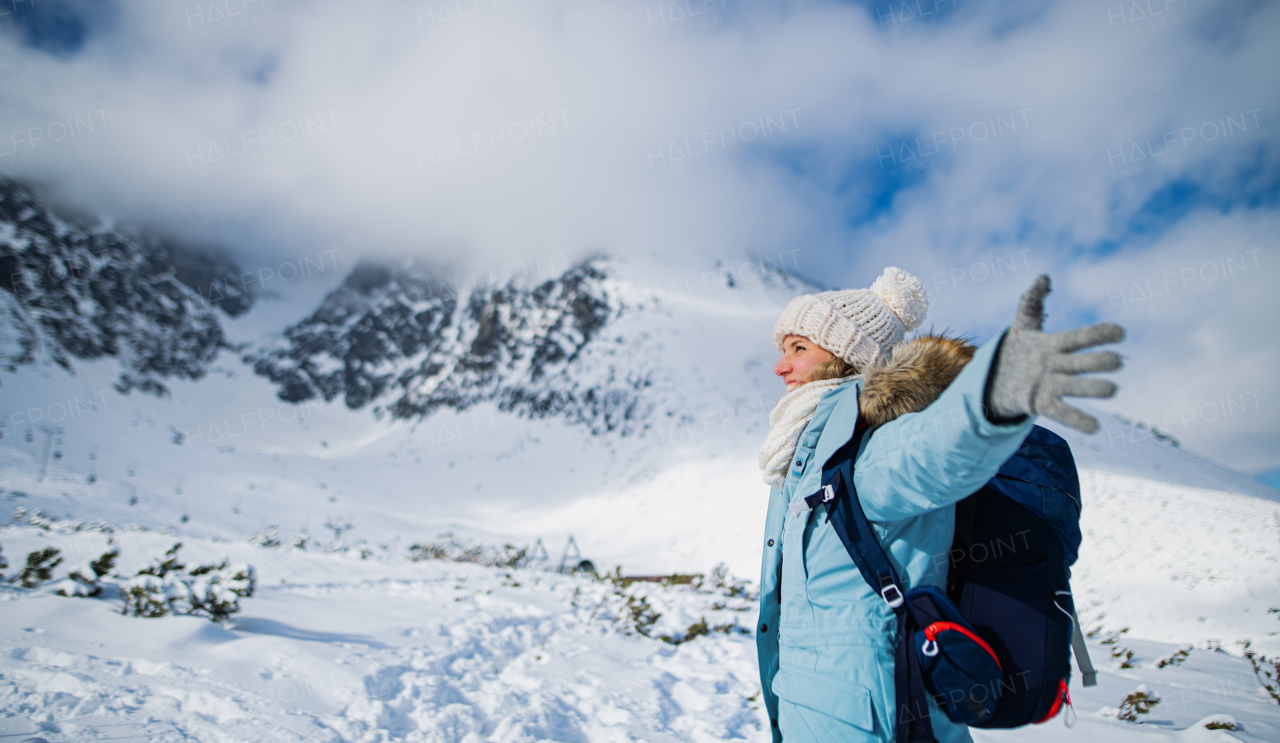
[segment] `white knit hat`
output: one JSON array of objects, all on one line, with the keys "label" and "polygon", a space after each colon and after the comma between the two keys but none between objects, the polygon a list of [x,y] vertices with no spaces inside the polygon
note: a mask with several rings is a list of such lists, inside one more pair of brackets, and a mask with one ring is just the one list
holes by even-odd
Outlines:
[{"label": "white knit hat", "polygon": [[928,298],[925,290],[917,278],[895,267],[889,267],[867,290],[840,290],[801,296],[791,301],[782,313],[774,328],[774,339],[779,351],[783,351],[783,339],[788,335],[801,335],[860,369],[870,365],[903,340],[906,333],[915,329],[925,320],[928,310]]}]

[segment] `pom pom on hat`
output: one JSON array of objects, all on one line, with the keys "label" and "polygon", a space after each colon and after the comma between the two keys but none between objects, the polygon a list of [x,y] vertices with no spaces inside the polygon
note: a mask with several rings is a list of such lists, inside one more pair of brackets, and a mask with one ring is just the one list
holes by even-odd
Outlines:
[{"label": "pom pom on hat", "polygon": [[876,362],[903,339],[906,333],[918,328],[927,317],[929,303],[926,290],[915,276],[895,267],[888,267],[869,289],[841,290],[801,296],[791,301],[782,313],[774,328],[775,344],[781,352],[783,339],[788,335],[801,335],[860,369]]},{"label": "pom pom on hat", "polygon": [[870,286],[870,291],[880,297],[903,325],[906,332],[911,332],[920,326],[927,317],[929,304],[926,291],[917,277],[895,267],[888,267],[880,277]]}]

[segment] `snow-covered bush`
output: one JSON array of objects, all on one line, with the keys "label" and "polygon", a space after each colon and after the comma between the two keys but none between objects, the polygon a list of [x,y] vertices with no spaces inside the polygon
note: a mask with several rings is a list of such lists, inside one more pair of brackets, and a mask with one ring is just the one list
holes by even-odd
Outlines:
[{"label": "snow-covered bush", "polygon": [[95,597],[102,593],[101,579],[109,574],[119,556],[119,547],[113,547],[86,566],[72,570],[66,579],[59,583],[57,593],[62,596],[89,597]]},{"label": "snow-covered bush", "polygon": [[225,559],[217,565],[202,565],[188,571],[178,558],[181,542],[168,549],[162,559],[158,558],[120,585],[124,605],[123,614],[153,618],[176,614],[203,616],[220,623],[240,610],[239,599],[252,596],[256,582],[254,568],[248,565],[232,565]]},{"label": "snow-covered bush", "polygon": [[104,577],[112,570],[119,555],[119,547],[112,547],[90,563],[90,568],[99,578]]},{"label": "snow-covered bush", "polygon": [[269,524],[261,531],[252,532],[245,540],[250,544],[270,549],[285,548],[306,551],[318,550],[327,553],[346,553],[357,550],[363,560],[371,556],[373,552],[362,545],[364,541],[353,545],[347,543],[343,537],[352,529],[352,521],[329,518],[324,525],[334,533],[334,539],[327,542],[309,533],[305,529],[298,533],[288,536],[281,534],[279,524]]},{"label": "snow-covered bush", "polygon": [[[8,568],[8,564],[7,560],[4,556],[2,547],[0,547],[0,571],[6,570]],[[4,573],[0,572],[0,577]]]},{"label": "snow-covered bush", "polygon": [[260,532],[253,532],[247,539],[248,543],[266,548],[277,548],[283,545],[278,532],[279,528],[277,524],[269,524],[266,529]]},{"label": "snow-covered bush", "polygon": [[[749,611],[755,608],[753,595],[745,581],[734,579],[725,566],[717,566],[709,576],[695,573],[662,575],[624,576],[619,566],[614,573],[596,577],[605,591],[587,618],[590,622],[599,615],[624,635],[639,635],[674,645],[680,645],[717,631],[728,635],[750,634],[750,630],[743,628],[734,616],[731,621],[712,625],[704,613]],[[575,590],[574,606],[582,595],[580,588]],[[690,604],[702,606],[695,610]]]},{"label": "snow-covered bush", "polygon": [[453,538],[452,534],[446,533],[438,537],[439,541],[426,541],[410,546],[408,559],[413,562],[428,560],[446,560],[456,562],[463,562],[505,568],[518,568],[526,566],[530,560],[529,548],[506,544],[499,548],[463,543]]},{"label": "snow-covered bush", "polygon": [[252,596],[256,583],[254,569],[248,565],[232,565],[225,558],[220,564],[197,567],[188,574],[193,580],[187,584],[191,591],[182,599],[187,603],[183,613],[204,616],[216,622],[221,622],[240,610],[239,599]]},{"label": "snow-covered bush", "polygon": [[64,561],[57,548],[47,547],[42,550],[32,552],[27,555],[26,564],[20,572],[10,581],[19,583],[25,588],[34,588],[51,579],[53,570]]},{"label": "snow-covered bush", "polygon": [[625,604],[626,614],[621,616],[624,632],[629,634],[633,631],[647,638],[652,627],[661,618],[662,614],[653,608],[645,596],[627,595]]},{"label": "snow-covered bush", "polygon": [[1135,668],[1133,661],[1135,652],[1131,649],[1122,647],[1118,645],[1112,649],[1111,658],[1114,660],[1120,660],[1118,668],[1125,669]]},{"label": "snow-covered bush", "polygon": [[710,579],[712,588],[724,593],[729,598],[742,598],[753,601],[758,597],[750,591],[749,585],[746,580],[736,578],[730,574],[728,566],[724,563],[719,563],[711,570]]},{"label": "snow-covered bush", "polygon": [[1268,658],[1251,649],[1251,640],[1242,641],[1244,655],[1250,662],[1261,689],[1267,693],[1276,703],[1280,705],[1280,658]]},{"label": "snow-covered bush", "polygon": [[[66,534],[89,532],[101,532],[110,536],[117,528],[101,521],[73,521],[61,520],[54,516],[38,510],[33,513],[26,508],[20,507],[15,510],[10,524],[29,526],[41,529],[45,531]],[[146,527],[129,527],[128,530],[147,531]]]},{"label": "snow-covered bush", "polygon": [[657,638],[672,645],[679,645],[710,633],[710,629],[705,618],[701,618],[699,621],[692,624],[682,633],[675,635],[662,635]]},{"label": "snow-covered bush", "polygon": [[67,577],[58,583],[56,590],[57,594],[66,597],[80,597],[89,598],[99,596],[102,592],[102,587],[95,576],[82,570],[77,569],[70,572]]},{"label": "snow-covered bush", "polygon": [[1119,668],[1126,669],[1134,667],[1133,661],[1134,655],[1134,650],[1123,647],[1119,644],[1119,640],[1130,630],[1127,626],[1117,631],[1110,633],[1100,641],[1104,645],[1109,645],[1113,646],[1111,652],[1111,659],[1120,661]]},{"label": "snow-covered bush", "polygon": [[1189,645],[1183,645],[1178,648],[1171,654],[1157,660],[1155,664],[1157,668],[1163,668],[1171,666],[1177,666],[1184,662],[1188,657],[1193,647]]},{"label": "snow-covered bush", "polygon": [[1197,728],[1202,727],[1209,730],[1221,730],[1234,731],[1238,729],[1239,725],[1233,716],[1226,714],[1216,714],[1203,719],[1197,722],[1192,728]]},{"label": "snow-covered bush", "polygon": [[167,616],[170,612],[169,599],[179,597],[184,591],[177,587],[180,583],[179,576],[186,568],[178,560],[177,554],[182,544],[178,542],[164,554],[163,558],[153,558],[150,564],[141,570],[132,578],[127,580],[120,585],[120,590],[124,603],[123,614],[153,618]]},{"label": "snow-covered bush", "polygon": [[1145,684],[1140,685],[1123,700],[1115,715],[1118,719],[1130,722],[1138,722],[1141,715],[1147,714],[1162,701],[1159,696],[1147,688]]}]

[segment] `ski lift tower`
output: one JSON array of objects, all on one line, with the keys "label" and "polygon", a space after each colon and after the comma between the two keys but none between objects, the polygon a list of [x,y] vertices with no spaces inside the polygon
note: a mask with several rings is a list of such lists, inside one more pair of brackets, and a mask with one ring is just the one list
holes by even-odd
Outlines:
[{"label": "ski lift tower", "polygon": [[567,540],[560,564],[556,572],[563,574],[567,573],[588,572],[593,574],[597,572],[594,563],[588,559],[583,559],[575,539],[571,534]]}]

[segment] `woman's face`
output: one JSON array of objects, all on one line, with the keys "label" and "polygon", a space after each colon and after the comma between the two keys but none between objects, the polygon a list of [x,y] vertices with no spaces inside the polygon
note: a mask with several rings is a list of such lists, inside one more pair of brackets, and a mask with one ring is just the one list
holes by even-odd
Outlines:
[{"label": "woman's face", "polygon": [[818,364],[834,358],[833,354],[813,343],[806,337],[798,335],[787,335],[783,341],[783,356],[774,368],[774,373],[782,378],[789,392],[803,384],[812,368]]}]

